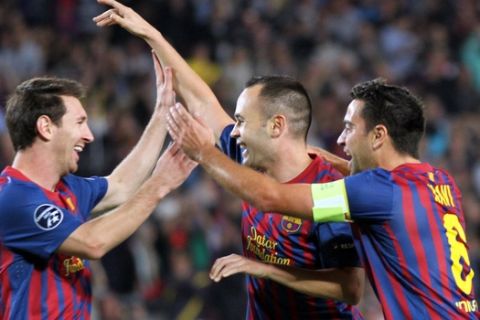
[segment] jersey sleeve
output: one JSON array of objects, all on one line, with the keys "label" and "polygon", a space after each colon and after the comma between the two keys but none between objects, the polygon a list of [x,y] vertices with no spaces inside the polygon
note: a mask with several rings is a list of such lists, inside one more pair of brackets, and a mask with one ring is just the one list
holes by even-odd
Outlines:
[{"label": "jersey sleeve", "polygon": [[108,188],[108,183],[106,178],[102,177],[96,177],[96,176],[88,178],[80,177],[73,175],[69,175],[63,179],[76,196],[78,205],[79,205],[82,216],[86,219],[88,219],[93,208],[102,200],[106,193]]},{"label": "jersey sleeve", "polygon": [[393,183],[390,179],[390,174],[387,170],[378,169],[371,170],[345,178],[345,185],[350,211],[350,218],[354,221],[363,222],[382,222],[391,219],[393,204]]},{"label": "jersey sleeve", "polygon": [[236,139],[233,138],[232,139],[230,135],[234,127],[234,124],[230,124],[225,127],[220,137],[220,147],[223,152],[230,158],[235,161],[239,163],[242,163],[242,159],[240,147],[236,144]]},{"label": "jersey sleeve", "polygon": [[315,222],[340,222],[344,221],[371,222],[381,222],[390,219],[392,214],[393,200],[393,182],[391,181],[389,172],[381,169],[375,169],[354,175],[337,181],[321,184],[312,184],[312,197],[314,204],[312,209]]},{"label": "jersey sleeve", "polygon": [[343,222],[335,222],[333,223],[317,223],[315,229],[319,242],[320,250],[318,250],[318,254],[325,268],[357,267],[362,267],[355,247],[350,224]]},{"label": "jersey sleeve", "polygon": [[30,190],[4,190],[0,199],[0,241],[6,246],[12,250],[17,250],[25,252],[47,259],[64,241],[82,222],[82,220],[50,202],[43,197],[42,192],[31,187]]}]

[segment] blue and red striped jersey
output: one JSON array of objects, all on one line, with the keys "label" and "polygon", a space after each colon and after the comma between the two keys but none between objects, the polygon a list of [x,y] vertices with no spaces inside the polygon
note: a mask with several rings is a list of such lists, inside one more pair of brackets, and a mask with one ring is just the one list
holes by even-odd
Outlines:
[{"label": "blue and red striped jersey", "polygon": [[[359,267],[360,263],[354,246],[350,225],[346,223],[319,223],[286,216],[282,216],[277,213],[262,212],[245,202],[242,206],[242,239],[244,256],[264,262],[308,269],[316,269],[350,267]],[[358,309],[343,302],[307,296],[268,279],[261,279],[246,275],[248,301],[246,319],[363,319]],[[313,160],[308,167],[289,183],[305,183],[334,181],[343,177],[331,165],[315,155],[311,155]],[[233,126],[227,126],[224,130],[220,139],[222,148],[227,155],[241,163],[241,153],[235,139],[229,138]]]},{"label": "blue and red striped jersey", "polygon": [[402,165],[391,171],[380,169],[370,170],[345,179],[351,217],[353,221],[355,242],[361,258],[373,287],[381,303],[386,319],[479,319],[478,306],[474,296],[473,279],[474,274],[469,260],[464,217],[461,204],[461,194],[453,179],[449,174],[426,163]]},{"label": "blue and red striped jersey", "polygon": [[45,189],[31,181],[19,171],[8,166],[0,176],[0,319],[89,319],[91,308],[91,272],[87,261],[73,256],[67,256],[54,252],[74,230],[88,219],[90,212],[106,193],[107,187],[106,179],[97,177],[89,178],[81,178],[70,174],[61,179],[53,192]]}]

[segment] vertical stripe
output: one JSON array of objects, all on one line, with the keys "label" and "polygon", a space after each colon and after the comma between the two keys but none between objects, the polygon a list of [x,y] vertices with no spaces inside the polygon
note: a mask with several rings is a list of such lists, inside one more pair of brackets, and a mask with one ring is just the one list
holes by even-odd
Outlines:
[{"label": "vertical stripe", "polygon": [[[431,296],[433,293],[431,289],[431,279],[428,271],[427,256],[422,240],[422,230],[420,230],[416,220],[425,221],[425,217],[422,215],[421,217],[417,217],[416,213],[419,209],[416,207],[421,205],[414,202],[413,197],[412,183],[402,181],[398,175],[392,175],[393,180],[401,190],[402,203],[403,223],[406,227],[407,235],[412,245],[413,252],[415,256],[416,263],[407,263],[402,250],[402,258],[404,261],[402,271],[411,285],[409,288],[416,292],[417,296],[420,298],[428,313],[430,318],[434,318],[435,311],[433,308],[432,303],[427,296]],[[414,273],[413,268],[418,265],[419,276],[420,281],[416,286],[412,276]]]},{"label": "vertical stripe", "polygon": [[[57,295],[57,304],[54,306],[56,307],[60,310],[66,310],[65,307],[65,303],[64,296],[62,288],[62,280],[61,276],[60,276],[53,274],[53,276],[55,287],[55,291]],[[62,313],[63,319],[68,320],[68,318],[65,318],[65,315],[63,311]],[[58,269],[58,261],[57,259],[54,263],[57,267]]]},{"label": "vertical stripe", "polygon": [[65,308],[64,317],[66,319],[74,319],[74,306],[75,292],[72,287],[68,280],[63,277],[63,275],[60,275],[61,283],[61,290],[63,294],[62,295],[64,299],[64,304]]},{"label": "vertical stripe", "polygon": [[11,252],[5,247],[0,243],[0,283],[1,287],[0,288],[1,292],[0,293],[1,297],[0,302],[0,313],[3,319],[9,319],[11,310],[12,298],[12,291],[9,278],[8,271],[10,265],[12,264],[14,257],[13,253]]},{"label": "vertical stripe", "polygon": [[[391,269],[385,269],[386,275],[393,289],[392,291],[393,297],[388,296],[386,300],[381,301],[382,305],[389,306],[392,302],[392,298],[397,301],[403,316],[409,319],[414,319],[414,315],[410,312],[406,298],[406,295],[401,284],[398,281],[392,273]],[[402,276],[406,278],[408,282],[412,282],[411,275],[407,272],[405,272],[406,260],[403,254],[402,248],[397,240],[397,238],[390,226],[391,225],[385,224],[384,228],[388,235],[394,248],[395,253],[397,257],[399,266],[403,271]],[[380,282],[376,285],[382,285]],[[395,319],[393,316],[391,319]],[[396,303],[394,301],[393,305]]]},{"label": "vertical stripe", "polygon": [[54,264],[54,258],[49,263],[49,267],[44,273],[45,280],[42,279],[42,283],[46,282],[45,291],[46,297],[44,301],[46,301],[44,304],[46,305],[49,318],[53,318],[64,319],[62,316],[63,312],[63,309],[59,307],[59,294],[56,283],[56,275],[53,270]]},{"label": "vertical stripe", "polygon": [[28,306],[29,320],[34,320],[41,319],[41,313],[42,297],[41,280],[42,282],[41,274],[38,270],[34,268],[32,272],[31,277],[29,288],[28,301]]}]

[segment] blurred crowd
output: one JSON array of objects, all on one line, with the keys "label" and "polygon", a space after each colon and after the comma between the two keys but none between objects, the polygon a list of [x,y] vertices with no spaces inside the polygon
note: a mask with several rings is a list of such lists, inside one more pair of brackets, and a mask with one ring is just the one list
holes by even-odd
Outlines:
[{"label": "blurred crowd", "polygon": [[[427,133],[422,145],[422,159],[450,171],[462,189],[471,264],[476,271],[476,291],[480,288],[480,2],[476,0],[295,0],[132,0],[123,2],[132,7],[163,33],[213,89],[228,112],[233,115],[236,98],[251,75],[286,74],[298,78],[308,89],[314,105],[314,123],[309,135],[310,144],[321,146],[342,156],[342,150],[336,145],[352,84],[381,76],[392,83],[405,85],[424,100],[428,120]],[[105,9],[92,0],[2,0],[0,7],[0,166],[9,164],[13,155],[3,117],[6,98],[21,81],[34,76],[51,75],[76,79],[87,87],[88,93],[84,103],[89,113],[89,122],[96,139],[82,155],[79,174],[84,175],[106,175],[129,151],[139,137],[153,107],[155,96],[153,68],[149,49],[145,43],[117,27],[98,29],[90,19]],[[215,285],[208,278],[208,271],[215,258],[232,253],[240,253],[240,201],[217,186],[200,169],[196,169],[185,185],[162,202],[150,220],[129,239],[98,262],[94,262],[94,319],[244,319],[245,294],[243,276],[235,276]],[[368,288],[360,306],[367,319],[382,319],[376,299]]]}]

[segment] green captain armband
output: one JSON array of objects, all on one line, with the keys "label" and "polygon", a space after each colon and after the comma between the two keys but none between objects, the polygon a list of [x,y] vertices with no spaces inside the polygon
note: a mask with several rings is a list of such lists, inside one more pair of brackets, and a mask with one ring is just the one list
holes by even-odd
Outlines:
[{"label": "green captain armband", "polygon": [[312,184],[311,188],[314,205],[312,209],[313,213],[314,222],[340,222],[351,221],[349,208],[344,179],[343,179],[332,182],[319,184]]}]

